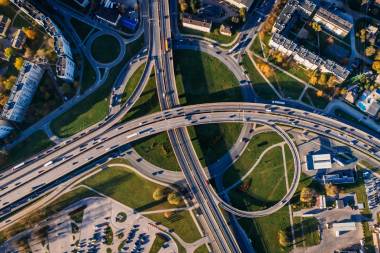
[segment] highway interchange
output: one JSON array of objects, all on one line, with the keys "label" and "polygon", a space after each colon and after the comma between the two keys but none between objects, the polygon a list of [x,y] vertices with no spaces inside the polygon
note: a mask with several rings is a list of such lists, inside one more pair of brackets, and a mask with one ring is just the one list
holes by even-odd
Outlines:
[{"label": "highway interchange", "polygon": [[[165,50],[165,39],[172,41],[169,1],[152,1],[148,6],[144,27],[148,35],[148,59],[141,79],[138,86],[125,105],[110,108],[111,114],[107,119],[61,143],[30,158],[20,165],[9,169],[0,175],[0,217],[7,217],[11,213],[44,193],[44,188],[49,189],[49,184],[57,185],[65,180],[65,176],[109,153],[118,154],[119,147],[134,141],[160,132],[167,131],[178,161],[195,199],[200,205],[207,226],[208,236],[212,238],[211,243],[216,252],[241,252],[232,232],[219,208],[219,206],[236,215],[247,217],[259,217],[271,214],[288,203],[296,190],[301,172],[298,151],[290,138],[278,125],[284,125],[303,129],[329,137],[367,154],[373,159],[380,161],[380,140],[376,137],[325,115],[276,104],[244,102],[236,103],[217,103],[186,106],[180,106],[175,82],[172,50]],[[223,122],[242,123],[258,123],[268,125],[281,135],[288,144],[295,159],[295,174],[290,189],[280,202],[268,209],[257,212],[249,212],[238,210],[222,200],[213,190],[194,150],[185,126]],[[158,95],[162,111],[120,124],[121,119],[139,98],[152,70],[155,65]],[[209,44],[201,42],[197,44],[182,43],[180,38],[175,45],[176,48],[185,48],[201,50],[217,57],[226,57],[227,53],[216,53]],[[223,62],[228,62],[238,80],[247,80],[241,83],[245,89],[253,91],[247,78],[231,58],[225,58]],[[253,94],[245,100],[252,101]],[[11,222],[10,217],[2,222]],[[117,83],[125,82],[122,77]],[[249,91],[242,94],[249,94]]]}]

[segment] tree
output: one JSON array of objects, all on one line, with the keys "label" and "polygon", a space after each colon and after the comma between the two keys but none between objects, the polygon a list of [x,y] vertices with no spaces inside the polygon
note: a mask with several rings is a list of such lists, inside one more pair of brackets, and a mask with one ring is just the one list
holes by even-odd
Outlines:
[{"label": "tree", "polygon": [[366,48],[365,51],[365,55],[369,57],[374,55],[376,53],[376,49],[372,46],[370,46]]},{"label": "tree", "polygon": [[318,78],[316,74],[314,74],[310,77],[309,82],[310,84],[315,85],[317,84],[318,80]]},{"label": "tree", "polygon": [[164,212],[164,216],[167,220],[168,219],[173,215],[173,212],[171,211],[168,211]]},{"label": "tree", "polygon": [[334,185],[330,183],[329,184],[325,184],[325,187],[326,195],[333,197],[335,197],[339,192],[339,191],[336,185]]},{"label": "tree", "polygon": [[14,75],[10,76],[5,80],[3,81],[3,85],[4,89],[8,90],[12,90],[10,89],[12,88],[16,81],[16,76],[12,76]]},{"label": "tree", "polygon": [[166,197],[166,193],[164,188],[156,188],[156,189],[153,193],[153,199],[156,201],[164,199]]},{"label": "tree", "polygon": [[380,49],[378,49],[376,53],[376,57],[375,55],[374,60],[376,60],[380,61]]},{"label": "tree", "polygon": [[363,27],[360,31],[360,35],[359,36],[361,43],[365,43],[366,39],[366,31]]},{"label": "tree", "polygon": [[188,10],[189,6],[186,2],[181,2],[180,5],[180,11],[182,12],[186,12]]},{"label": "tree", "polygon": [[240,8],[239,10],[239,14],[243,23],[244,22],[246,21],[246,15],[247,9],[245,8]]},{"label": "tree", "polygon": [[301,191],[300,197],[300,201],[304,203],[310,204],[312,200],[314,195],[314,191],[310,188],[306,187],[303,187]]},{"label": "tree", "polygon": [[318,32],[322,31],[321,26],[316,22],[311,22],[310,25],[312,28],[314,30]]},{"label": "tree", "polygon": [[335,85],[336,81],[337,81],[335,76],[333,75],[331,75],[328,80],[327,83],[328,87],[333,87]]},{"label": "tree", "polygon": [[239,16],[232,16],[231,18],[231,22],[236,24],[240,23],[240,19]]},{"label": "tree", "polygon": [[321,90],[318,90],[316,93],[317,97],[322,97],[324,94],[325,93]]},{"label": "tree", "polygon": [[181,198],[176,192],[172,192],[168,195],[167,199],[169,203],[170,204],[175,205],[179,205],[181,202]]},{"label": "tree", "polygon": [[3,7],[8,6],[10,2],[9,0],[0,0],[0,6]]},{"label": "tree", "polygon": [[4,49],[4,56],[8,59],[9,59],[13,56],[14,52],[14,50],[10,47],[8,47]]},{"label": "tree", "polygon": [[268,78],[274,75],[274,71],[272,67],[268,64],[264,63],[262,63],[258,65],[260,70],[263,74],[264,76]]},{"label": "tree", "polygon": [[37,37],[37,32],[34,30],[30,28],[24,27],[22,29],[28,39],[33,40],[35,40]]},{"label": "tree", "polygon": [[378,73],[379,75],[380,73],[380,60],[378,61],[374,61],[372,65],[372,69]]},{"label": "tree", "polygon": [[198,11],[199,7],[199,0],[190,0],[190,6],[192,10],[193,13],[196,13]]},{"label": "tree", "polygon": [[25,47],[25,51],[23,55],[23,58],[28,59],[32,58],[34,54],[34,53],[31,48],[27,47]]},{"label": "tree", "polygon": [[278,236],[278,240],[279,244],[283,247],[287,247],[289,243],[289,241],[288,237],[284,231],[283,230],[279,230],[277,236]]},{"label": "tree", "polygon": [[321,73],[320,78],[319,76],[318,84],[322,85],[326,85],[327,81],[327,74],[325,73]]},{"label": "tree", "polygon": [[25,60],[21,57],[18,57],[15,59],[14,66],[17,70],[20,70],[22,68],[24,61]]}]

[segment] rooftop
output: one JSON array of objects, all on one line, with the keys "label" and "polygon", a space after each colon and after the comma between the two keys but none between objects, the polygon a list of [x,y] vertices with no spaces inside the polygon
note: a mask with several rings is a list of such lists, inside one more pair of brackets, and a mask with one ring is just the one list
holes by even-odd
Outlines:
[{"label": "rooftop", "polygon": [[325,21],[335,25],[347,31],[350,31],[352,28],[353,24],[349,21],[338,15],[337,15],[330,11],[322,7],[320,7],[317,11],[315,15],[315,16],[320,17],[320,18],[325,20]]},{"label": "rooftop", "polygon": [[200,18],[199,17],[188,14],[184,14],[183,17],[182,22],[185,23],[190,24],[207,28],[211,28],[212,24],[211,20]]}]

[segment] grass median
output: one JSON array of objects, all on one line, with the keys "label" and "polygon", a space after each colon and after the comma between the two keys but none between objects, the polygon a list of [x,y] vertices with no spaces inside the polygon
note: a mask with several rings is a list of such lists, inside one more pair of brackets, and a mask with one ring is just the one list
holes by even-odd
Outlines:
[{"label": "grass median", "polygon": [[[175,72],[178,92],[181,105],[186,105],[213,102],[222,102],[243,101],[240,87],[238,81],[231,71],[221,62],[216,58],[202,52],[187,50],[178,50],[174,52]],[[218,159],[229,150],[236,141],[240,133],[242,126],[241,124],[213,124],[209,125],[202,125],[188,128],[194,147],[203,166],[210,165]]]},{"label": "grass median", "polygon": [[91,53],[94,59],[99,62],[102,63],[108,63],[114,61],[118,56],[121,50],[119,42],[114,36],[108,35],[102,35],[94,39],[91,46]]}]

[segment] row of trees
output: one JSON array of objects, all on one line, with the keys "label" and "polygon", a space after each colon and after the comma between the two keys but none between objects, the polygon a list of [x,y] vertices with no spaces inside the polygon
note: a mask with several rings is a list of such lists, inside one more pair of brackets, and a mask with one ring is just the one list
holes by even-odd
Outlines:
[{"label": "row of trees", "polygon": [[[303,187],[300,194],[300,202],[310,207],[313,203],[316,194],[315,190],[309,187]],[[339,190],[337,186],[330,183],[324,185],[324,189],[327,196],[334,197],[336,197],[339,192]]]},{"label": "row of trees", "polygon": [[200,7],[200,1],[198,0],[179,0],[180,11],[183,13],[188,12],[190,12],[194,14],[197,13]]},{"label": "row of trees", "polygon": [[176,192],[169,190],[171,189],[165,188],[157,188],[153,193],[153,198],[155,201],[159,201],[164,199],[166,198],[169,204],[174,205],[180,205],[182,200],[180,195]]}]

